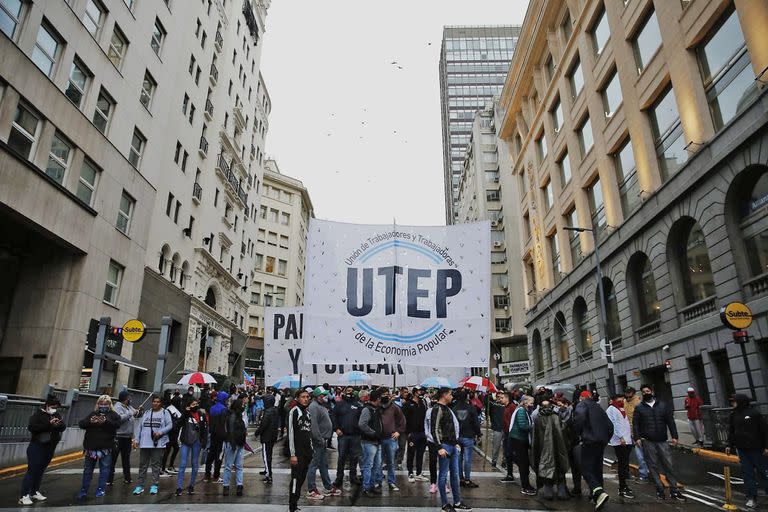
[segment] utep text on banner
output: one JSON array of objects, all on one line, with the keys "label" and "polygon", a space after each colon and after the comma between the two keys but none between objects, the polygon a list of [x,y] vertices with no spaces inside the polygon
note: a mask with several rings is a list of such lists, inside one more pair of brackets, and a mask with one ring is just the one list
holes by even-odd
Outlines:
[{"label": "utep text on banner", "polygon": [[484,222],[437,227],[421,227],[344,224],[312,219],[309,230],[305,295],[305,331],[304,362],[317,364],[388,363],[428,366],[488,366],[490,327],[490,223]]},{"label": "utep text on banner", "polygon": [[373,379],[369,382],[354,382],[355,385],[367,384],[380,385],[414,386],[433,376],[443,376],[455,382],[468,374],[468,368],[440,368],[407,366],[402,364],[304,364],[302,355],[303,341],[302,337],[304,308],[267,307],[265,311],[264,354],[265,385],[270,385],[280,378],[287,375],[302,374],[302,384],[309,385],[327,383],[334,385],[347,384],[344,375],[352,371],[361,371],[367,373]]}]

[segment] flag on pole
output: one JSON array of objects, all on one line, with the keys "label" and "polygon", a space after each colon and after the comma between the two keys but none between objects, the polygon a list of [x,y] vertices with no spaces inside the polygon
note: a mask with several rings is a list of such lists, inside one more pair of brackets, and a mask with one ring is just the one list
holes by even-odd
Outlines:
[{"label": "flag on pole", "polygon": [[244,382],[253,385],[255,385],[255,381],[253,377],[249,376],[245,370],[243,370]]}]

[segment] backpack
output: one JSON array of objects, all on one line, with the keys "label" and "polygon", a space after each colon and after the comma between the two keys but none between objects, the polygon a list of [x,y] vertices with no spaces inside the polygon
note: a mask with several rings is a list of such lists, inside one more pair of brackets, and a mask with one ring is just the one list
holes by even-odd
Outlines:
[{"label": "backpack", "polygon": [[200,424],[196,422],[189,416],[180,429],[179,440],[182,444],[189,446],[193,445],[200,440]]},{"label": "backpack", "polygon": [[262,421],[263,419],[264,413],[264,409],[262,408],[257,410],[258,411],[254,420],[255,428],[255,435],[258,436],[261,432]]}]

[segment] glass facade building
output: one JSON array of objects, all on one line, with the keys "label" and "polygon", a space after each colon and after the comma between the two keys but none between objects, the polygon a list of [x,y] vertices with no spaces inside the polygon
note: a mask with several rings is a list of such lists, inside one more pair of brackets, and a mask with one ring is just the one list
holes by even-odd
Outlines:
[{"label": "glass facade building", "polygon": [[520,30],[520,26],[445,26],[443,32],[439,70],[440,76],[441,108],[443,137],[444,180],[447,224],[454,223],[458,214],[457,205],[462,168],[466,147],[470,140],[474,115],[501,93]]}]

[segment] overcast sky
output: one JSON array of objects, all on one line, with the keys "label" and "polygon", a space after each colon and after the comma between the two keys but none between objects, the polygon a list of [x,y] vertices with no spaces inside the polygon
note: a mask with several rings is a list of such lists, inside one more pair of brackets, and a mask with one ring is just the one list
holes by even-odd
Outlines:
[{"label": "overcast sky", "polygon": [[521,24],[528,0],[273,0],[269,11],[261,68],[273,103],[265,153],[276,160],[282,173],[302,180],[309,191],[318,218],[357,223],[391,223],[394,217],[398,224],[437,225],[445,224],[441,124],[438,70],[443,25],[486,24],[490,25]]}]

